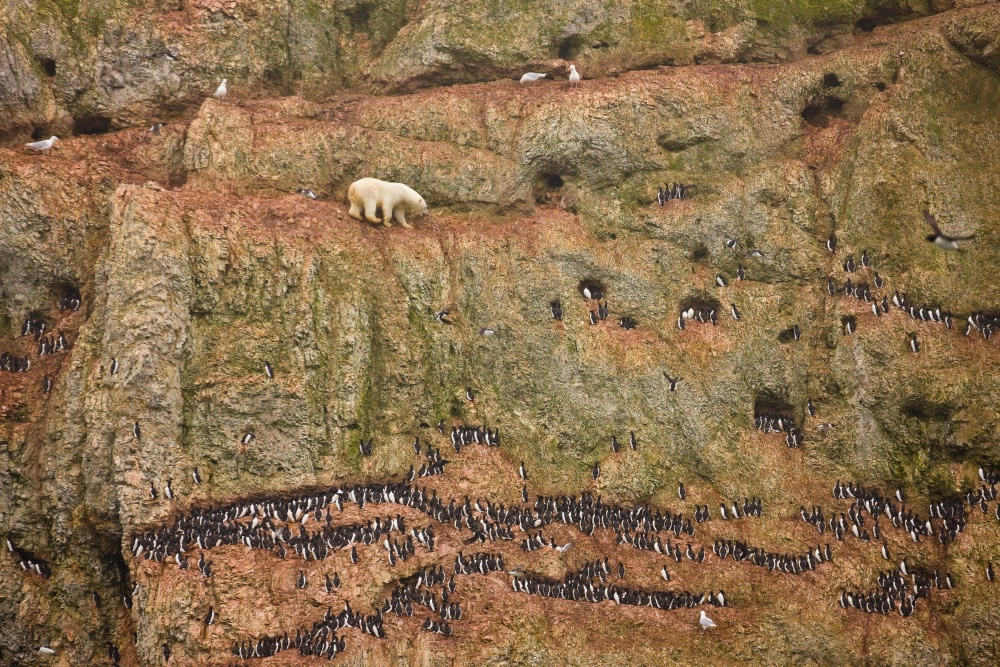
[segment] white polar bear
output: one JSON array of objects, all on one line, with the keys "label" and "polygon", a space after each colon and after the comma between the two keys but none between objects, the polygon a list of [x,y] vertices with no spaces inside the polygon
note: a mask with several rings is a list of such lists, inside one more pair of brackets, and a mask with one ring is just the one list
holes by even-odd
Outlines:
[{"label": "white polar bear", "polygon": [[377,225],[380,221],[376,214],[377,207],[382,213],[382,223],[386,227],[390,227],[390,220],[395,219],[403,228],[412,229],[405,219],[406,210],[424,215],[428,213],[427,204],[417,192],[403,184],[382,181],[374,178],[363,178],[350,185],[348,192],[350,206],[349,215],[361,221],[363,208],[365,220]]}]

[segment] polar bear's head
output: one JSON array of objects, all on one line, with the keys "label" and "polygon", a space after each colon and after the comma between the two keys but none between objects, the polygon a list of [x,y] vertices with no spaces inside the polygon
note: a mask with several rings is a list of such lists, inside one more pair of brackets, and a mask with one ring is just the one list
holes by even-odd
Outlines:
[{"label": "polar bear's head", "polygon": [[420,215],[428,215],[428,207],[423,197],[418,197],[415,207],[414,207]]}]

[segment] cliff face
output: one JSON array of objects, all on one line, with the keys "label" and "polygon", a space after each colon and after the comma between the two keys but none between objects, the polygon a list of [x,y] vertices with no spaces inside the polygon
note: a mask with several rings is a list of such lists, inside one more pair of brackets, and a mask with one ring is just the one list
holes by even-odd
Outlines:
[{"label": "cliff face", "polygon": [[[111,641],[125,664],[175,664],[229,664],[232,643],[307,627],[344,603],[372,614],[398,580],[434,563],[450,569],[459,550],[501,552],[509,566],[559,579],[597,557],[626,564],[625,587],[694,592],[725,589],[732,607],[708,609],[719,628],[698,633],[696,612],[547,599],[515,593],[506,574],[461,578],[454,594],[465,610],[450,639],[421,631],[423,607],[411,618],[385,614],[385,640],[347,629],[344,664],[818,664],[993,665],[1000,659],[997,595],[983,571],[1000,553],[997,519],[966,502],[979,466],[1000,468],[997,341],[962,329],[970,313],[996,314],[1000,235],[1000,13],[992,2],[681,3],[295,2],[5,2],[0,6],[0,321],[0,351],[32,361],[27,372],[0,371],[0,527],[18,551],[0,558],[0,665],[101,665]],[[530,498],[594,491],[608,503],[647,503],[691,516],[695,505],[709,505],[713,517],[676,541],[709,551],[707,562],[679,561],[558,523],[542,531],[571,550],[523,552],[517,539],[463,545],[469,535],[398,504],[347,505],[334,526],[403,513],[410,527],[434,526],[440,544],[390,568],[382,544],[362,545],[355,565],[344,548],[317,562],[237,545],[208,548],[213,577],[177,565],[133,556],[133,538],[199,508],[302,494],[338,484],[395,481],[427,460],[410,449],[415,435],[450,459],[443,475],[416,481],[441,497],[521,504],[517,463],[524,461]],[[849,508],[829,493],[838,478],[906,495],[905,506],[926,520],[929,501],[962,498],[969,525],[944,546],[940,521],[918,542],[883,516],[883,540],[835,539],[799,519],[799,506],[823,505],[827,518]],[[432,211],[411,230],[375,228],[347,217],[346,187],[362,175],[407,183],[424,196]],[[921,572],[951,572],[957,586],[920,599],[914,616],[868,614],[836,604],[842,590],[868,591],[903,558]],[[834,560],[797,576],[720,558],[710,551],[715,539],[737,539],[786,555],[831,542]],[[847,279],[890,301],[897,290],[911,304],[953,314],[954,328],[843,294]],[[439,423],[498,426],[502,445],[454,452]],[[790,417],[805,436],[801,449],[754,428],[757,413]],[[927,242],[926,208],[948,234],[976,236],[951,253]],[[717,506],[756,495],[764,516],[723,522]],[[604,289],[611,316],[592,325],[583,284]],[[668,181],[698,184],[689,197],[656,204],[657,187]],[[52,152],[39,156],[19,147],[31,135],[63,137]],[[524,87],[509,79],[531,68],[563,79]],[[690,306],[717,310],[718,325],[676,318]],[[292,649],[253,663],[283,665],[311,663]],[[61,331],[69,348],[38,356],[39,344]],[[589,77],[576,89],[564,80],[569,61]],[[222,77],[230,78],[229,99],[205,99]],[[25,319],[47,324],[40,338],[21,335]],[[319,584],[336,570],[345,586],[329,594]],[[49,577],[21,570],[25,559],[43,563]],[[156,120],[170,121],[158,137],[146,130]]]}]

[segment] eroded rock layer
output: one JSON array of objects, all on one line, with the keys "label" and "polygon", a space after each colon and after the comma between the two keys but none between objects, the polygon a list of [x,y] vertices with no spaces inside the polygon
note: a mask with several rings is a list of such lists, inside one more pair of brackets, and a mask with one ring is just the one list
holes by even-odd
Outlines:
[{"label": "eroded rock layer", "polygon": [[[0,530],[11,543],[0,560],[0,665],[111,665],[110,643],[126,665],[173,665],[310,665],[319,644],[344,664],[817,664],[994,665],[1000,657],[998,594],[985,572],[1000,555],[1000,515],[989,472],[1000,468],[998,349],[990,323],[999,313],[1000,211],[1000,15],[994,3],[696,3],[427,3],[59,2],[0,2],[0,447]],[[408,183],[432,209],[412,230],[376,227],[347,217],[346,189],[362,175]],[[246,657],[250,644],[314,629],[327,630],[271,657]],[[927,242],[926,209],[948,235],[974,237],[952,253]],[[454,445],[452,427],[498,428],[499,443]],[[41,156],[20,145],[53,133],[62,140]],[[660,205],[657,190],[676,181],[696,187]],[[557,78],[522,87],[515,79],[530,68]],[[571,61],[587,77],[578,88],[564,80]],[[226,100],[207,97],[224,76],[231,87]],[[719,627],[699,632],[698,610],[704,609]]]}]

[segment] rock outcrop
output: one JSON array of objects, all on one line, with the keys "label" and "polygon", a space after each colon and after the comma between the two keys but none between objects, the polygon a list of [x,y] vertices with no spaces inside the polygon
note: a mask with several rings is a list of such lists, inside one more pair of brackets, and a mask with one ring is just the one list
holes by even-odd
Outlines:
[{"label": "rock outcrop", "polygon": [[[170,665],[230,664],[232,643],[309,625],[332,607],[374,612],[399,578],[478,550],[502,551],[507,562],[555,580],[605,554],[627,566],[626,586],[697,591],[725,588],[732,606],[711,612],[719,627],[702,636],[695,611],[593,605],[520,595],[500,572],[458,583],[465,616],[449,639],[419,631],[422,618],[385,617],[385,640],[347,630],[347,664],[661,664],[825,664],[992,665],[1000,659],[999,604],[983,568],[1000,554],[996,518],[965,502],[969,526],[944,547],[936,534],[917,541],[881,520],[894,563],[879,556],[881,541],[835,540],[799,520],[799,505],[848,512],[829,492],[838,478],[903,493],[914,512],[980,487],[978,467],[1000,468],[998,339],[962,330],[968,314],[998,315],[996,267],[1000,262],[1000,69],[996,4],[868,2],[726,5],[567,2],[549,6],[430,2],[306,2],[62,3],[0,3],[0,125],[9,143],[0,153],[0,352],[32,360],[27,372],[0,372],[0,529],[21,552],[0,557],[0,665],[103,664],[110,641],[130,665],[162,665],[162,645],[171,647]],[[381,544],[363,546],[354,566],[343,549],[322,562],[232,546],[212,548],[213,577],[174,565],[133,557],[133,538],[194,509],[403,476],[421,461],[410,447],[415,435],[450,458],[444,474],[415,482],[442,497],[520,504],[519,461],[525,461],[531,498],[595,491],[608,503],[647,503],[691,515],[697,503],[714,513],[690,540],[697,546],[735,537],[783,554],[831,541],[833,563],[791,576],[720,559],[680,563],[617,543],[611,530],[585,538],[571,525],[544,529],[573,549],[525,554],[515,540],[463,546],[467,534],[390,505],[347,508],[337,521],[362,522],[402,511],[411,527],[433,524],[440,545],[390,569]],[[836,604],[841,590],[868,589],[903,556],[921,572],[952,572],[958,586],[921,600],[913,617],[870,615]],[[379,229],[347,217],[346,187],[362,175],[408,183],[432,208],[413,230]],[[952,329],[893,307],[876,318],[870,302],[843,293],[847,278],[889,301],[898,290],[913,305],[953,315]],[[499,427],[502,446],[453,453],[438,421]],[[753,427],[758,413],[787,414],[805,436],[801,449]],[[559,73],[572,60],[588,77],[578,89],[556,80],[523,87],[512,79],[528,68]],[[717,506],[746,496],[763,498],[764,517],[725,523]],[[36,337],[20,335],[27,318],[65,336],[68,349],[39,356]],[[951,253],[926,242],[925,208],[949,234],[976,236]],[[36,156],[18,146],[33,132],[67,134],[51,153]],[[591,325],[583,283],[602,287],[611,315]],[[657,205],[657,187],[673,181],[696,184],[691,196]],[[682,309],[715,308],[719,323],[676,322]],[[203,98],[228,74],[232,93],[225,101]],[[313,660],[289,651],[259,664],[305,664]],[[17,567],[29,555],[47,564],[48,578]],[[336,570],[346,585],[332,594],[318,585]],[[612,453],[611,436],[626,442],[634,430],[640,446]],[[79,293],[81,309],[59,309],[62,297]],[[220,620],[203,623],[210,604]],[[659,579],[665,561],[675,581]],[[296,589],[300,568],[311,585]],[[159,137],[147,127],[168,120]]]}]

